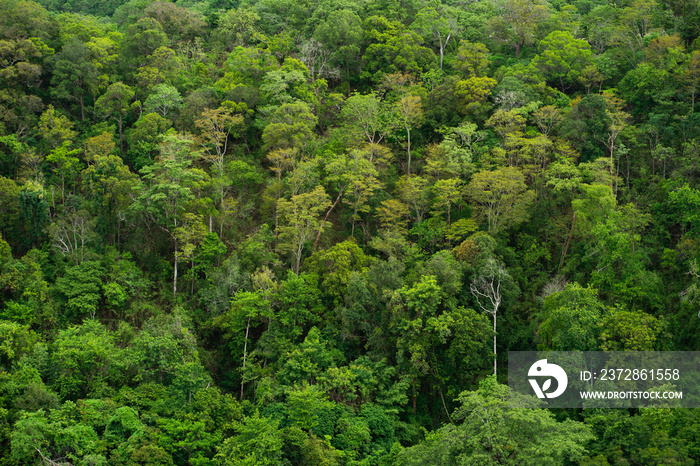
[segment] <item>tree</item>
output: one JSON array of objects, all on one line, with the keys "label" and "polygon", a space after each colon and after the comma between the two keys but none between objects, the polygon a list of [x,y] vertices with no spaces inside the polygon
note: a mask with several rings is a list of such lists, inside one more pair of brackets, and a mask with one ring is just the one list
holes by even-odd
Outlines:
[{"label": "tree", "polygon": [[617,311],[609,314],[602,324],[602,332],[600,336],[600,348],[604,351],[653,351],[656,347],[657,338],[661,330],[661,324],[658,319],[653,316],[640,311],[630,311],[619,309]]},{"label": "tree", "polygon": [[310,192],[294,195],[289,201],[283,198],[278,200],[277,207],[281,220],[279,228],[279,242],[278,247],[282,250],[292,254],[292,270],[298,275],[300,270],[301,260],[306,242],[310,240],[318,231],[322,231],[326,226],[326,222],[319,219],[320,215],[330,207],[331,201],[322,186],[318,186]]},{"label": "tree", "polygon": [[80,106],[81,121],[85,120],[84,102],[86,93],[95,94],[100,83],[99,73],[91,60],[90,53],[86,45],[74,37],[69,43],[65,45],[59,53],[52,58],[53,68],[52,85],[51,94],[57,98],[76,101]]},{"label": "tree", "polygon": [[126,134],[126,138],[129,144],[129,156],[136,169],[139,169],[146,165],[150,165],[153,158],[157,155],[159,144],[162,140],[163,136],[172,125],[170,121],[162,117],[156,113],[148,113],[140,116],[131,128]]},{"label": "tree", "polygon": [[632,204],[619,206],[610,186],[599,183],[581,186],[586,194],[584,198],[573,200],[572,205],[577,215],[576,231],[580,232],[584,240],[596,253],[585,258],[579,266],[587,265],[591,269],[590,281],[594,286],[598,286],[603,297],[613,298],[639,309],[655,309],[660,305],[658,292],[660,281],[657,275],[646,268],[648,262],[647,251],[642,246],[641,234],[644,228],[651,220],[651,215],[640,211]]},{"label": "tree", "polygon": [[[414,414],[416,410],[417,396],[422,381],[427,377],[437,382],[439,394],[445,414],[449,419],[449,413],[443,394],[443,384],[449,384],[451,389],[462,377],[449,376],[450,369],[469,366],[475,369],[480,366],[480,360],[485,356],[489,334],[487,319],[472,310],[454,306],[451,296],[453,290],[461,287],[458,271],[448,278],[445,273],[450,274],[454,272],[454,260],[447,255],[448,259],[444,262],[434,255],[431,262],[432,270],[427,268],[419,281],[410,286],[405,286],[393,292],[389,304],[391,315],[390,328],[396,339],[397,357],[398,364],[405,367],[404,371],[412,381]],[[439,273],[441,277],[429,273],[433,271]]]},{"label": "tree", "polygon": [[385,136],[390,126],[390,119],[387,110],[382,104],[375,94],[362,95],[355,93],[347,99],[341,110],[341,116],[351,125],[359,128],[367,139],[369,144],[379,144]]},{"label": "tree", "polygon": [[507,167],[491,171],[482,171],[474,175],[466,190],[467,195],[479,208],[479,215],[487,220],[489,233],[494,235],[502,230],[525,220],[528,215],[527,211],[535,196],[533,192],[528,190],[522,173],[516,167]]},{"label": "tree", "polygon": [[402,176],[397,185],[397,191],[402,202],[411,208],[414,212],[416,222],[420,222],[427,211],[429,204],[429,190],[427,187],[428,180],[418,175]]},{"label": "tree", "polygon": [[95,103],[95,110],[98,114],[115,119],[118,123],[118,127],[120,140],[120,149],[124,151],[123,140],[123,118],[132,108],[131,103],[134,99],[135,93],[131,87],[120,82],[109,85],[106,91]]},{"label": "tree", "polygon": [[[214,203],[219,205],[220,215],[224,216],[224,203],[227,181],[225,177],[225,157],[228,151],[229,137],[236,135],[238,128],[243,124],[243,116],[233,113],[230,105],[225,105],[213,110],[205,109],[200,118],[195,121],[195,126],[202,132],[200,137],[205,153],[205,159],[211,162],[216,175],[214,180],[217,190],[217,198],[213,199]],[[220,233],[223,234],[223,221],[222,219]]]},{"label": "tree", "polygon": [[312,38],[303,43],[300,49],[300,60],[308,70],[311,82],[324,78],[339,78],[339,70],[332,66],[332,52],[316,39]]},{"label": "tree", "polygon": [[362,37],[362,21],[360,17],[352,11],[345,9],[332,11],[326,20],[316,28],[314,35],[319,41],[332,51],[336,61],[342,63],[346,73],[346,78],[349,83],[350,80],[351,63],[354,64],[357,60],[361,51],[360,44]]},{"label": "tree", "polygon": [[597,351],[599,347],[599,339],[602,328],[601,323],[607,310],[603,304],[598,298],[598,291],[589,286],[585,288],[577,283],[567,284],[563,290],[552,294],[545,298],[543,308],[543,320],[538,330],[538,334],[540,341],[540,348],[544,350],[561,351]]},{"label": "tree", "polygon": [[147,113],[157,112],[164,118],[173,110],[179,109],[182,105],[182,98],[178,90],[173,86],[166,84],[156,84],[152,89],[144,104],[144,111]]},{"label": "tree", "polygon": [[[359,218],[359,212],[369,212],[369,207],[367,203],[372,195],[381,185],[377,178],[378,174],[376,169],[369,159],[367,151],[354,150],[347,154],[340,154],[332,158],[326,165],[327,181],[334,183],[337,187],[339,194],[331,209],[341,200],[352,208],[352,232],[350,236],[354,235],[355,224]],[[328,218],[329,210],[324,220]]]},{"label": "tree", "polygon": [[239,84],[250,86],[258,85],[267,72],[273,71],[280,68],[276,59],[268,49],[243,47],[236,47],[229,55],[226,61],[224,69],[226,71],[224,75],[215,85],[218,88],[225,91],[235,88]]},{"label": "tree", "polygon": [[201,16],[193,10],[173,4],[175,3],[161,1],[156,1],[149,4],[144,10],[143,15],[146,18],[153,18],[160,24],[164,32],[168,35],[173,43],[180,42],[189,42],[202,35],[206,24]]},{"label": "tree", "polygon": [[79,170],[79,160],[76,156],[80,153],[79,149],[70,150],[69,147],[72,141],[64,141],[62,145],[54,149],[45,159],[56,166],[55,171],[61,176],[61,198],[63,203],[65,203],[65,183],[67,176],[71,182]]},{"label": "tree", "polygon": [[71,257],[77,265],[84,261],[85,257],[85,248],[87,244],[93,242],[96,236],[93,230],[95,225],[95,221],[89,219],[88,212],[82,210],[75,212],[71,212],[59,219],[48,227],[48,232],[53,240],[55,248],[63,255]]},{"label": "tree", "polygon": [[[542,0],[506,0],[502,5],[502,16],[493,19],[491,27],[497,32],[503,42],[511,42],[515,48],[515,59],[519,58],[523,45],[529,45],[534,40],[536,31],[539,25],[549,17],[549,12],[547,8],[547,4]],[[501,20],[504,24],[500,24]]]},{"label": "tree", "polygon": [[63,277],[59,277],[56,282],[56,288],[66,299],[66,308],[70,317],[75,321],[79,321],[85,317],[95,318],[102,292],[102,279],[106,273],[98,261],[84,261],[68,269]]},{"label": "tree", "polygon": [[144,92],[151,91],[154,86],[158,84],[173,84],[179,81],[184,70],[183,60],[171,49],[167,47],[158,47],[148,58],[148,62],[143,66],[139,67],[136,74],[136,78],[141,88]]},{"label": "tree", "polygon": [[694,112],[694,110],[696,99],[700,85],[700,50],[694,50],[692,53],[685,69],[683,69],[680,79],[691,96],[691,112]]},{"label": "tree", "polygon": [[380,16],[373,16],[365,20],[363,27],[365,31],[365,38],[370,41],[362,58],[363,70],[372,70],[362,72],[362,76],[372,76],[378,81],[386,74],[398,72],[417,74],[427,70],[435,61],[435,54],[429,49],[422,45],[422,38],[417,34],[406,29],[404,25],[397,21],[390,21]]},{"label": "tree", "polygon": [[313,138],[313,131],[318,121],[317,117],[312,113],[308,105],[303,102],[296,102],[292,103],[286,103],[275,110],[263,132],[262,137],[265,148],[269,150],[291,148],[303,149]]},{"label": "tree", "polygon": [[217,28],[214,35],[222,44],[229,53],[237,47],[250,45],[262,39],[263,37],[259,30],[259,23],[261,18],[253,8],[246,8],[230,9],[219,17]]},{"label": "tree", "polygon": [[451,465],[464,466],[474,464],[501,464],[506,465],[535,464],[553,466],[571,460],[582,459],[585,452],[585,445],[595,437],[586,424],[568,419],[559,423],[550,411],[538,407],[540,402],[533,397],[511,394],[507,386],[498,384],[493,376],[481,382],[478,390],[461,392],[458,400],[460,404],[451,417],[451,423],[427,435],[426,440],[401,452],[399,462],[408,465]]},{"label": "tree", "polygon": [[174,261],[173,284],[173,294],[177,293],[178,268],[180,252],[180,247],[176,231],[182,226],[185,213],[192,208],[196,190],[201,182],[205,180],[205,175],[201,170],[190,168],[196,152],[193,148],[193,141],[181,136],[170,134],[165,136],[159,156],[153,165],[144,167],[141,171],[145,183],[139,196],[130,209],[142,215],[149,221],[153,221],[162,229],[170,235],[173,240]]},{"label": "tree", "polygon": [[470,291],[475,298],[480,308],[493,317],[493,336],[494,378],[497,374],[497,314],[502,301],[503,294],[501,288],[502,282],[510,278],[504,266],[500,264],[493,258],[489,258],[478,272],[470,286]]},{"label": "tree", "polygon": [[166,46],[168,42],[167,36],[163,31],[162,27],[155,19],[148,17],[140,17],[135,23],[128,26],[121,45],[120,52],[125,66],[129,66],[134,70],[146,64],[146,60],[160,47]]},{"label": "tree", "polygon": [[283,431],[279,429],[279,421],[260,416],[257,410],[254,414],[245,418],[240,422],[236,422],[233,427],[236,434],[232,437],[225,439],[217,449],[217,454],[214,459],[217,464],[224,466],[232,466],[236,465],[247,466],[273,466],[282,462],[284,442]]},{"label": "tree", "polygon": [[606,156],[606,146],[602,142],[607,140],[608,132],[612,122],[607,107],[607,102],[603,96],[592,94],[584,97],[573,107],[568,117],[562,124],[562,133],[572,141],[572,145],[581,153],[581,162],[588,162]]},{"label": "tree", "polygon": [[478,77],[485,76],[488,68],[491,62],[488,58],[488,48],[483,44],[478,42],[474,43],[462,39],[452,63],[454,67],[461,71],[465,78]]},{"label": "tree", "polygon": [[77,134],[73,129],[74,125],[67,117],[56,111],[52,105],[49,105],[46,110],[41,116],[38,123],[37,128],[47,150],[47,152],[60,146],[66,142],[70,144]]},{"label": "tree", "polygon": [[[83,186],[83,193],[100,220],[97,232],[106,240],[111,237],[111,244],[119,245],[121,231],[120,226],[125,219],[125,213],[132,202],[133,189],[137,184],[138,176],[130,171],[121,158],[109,153],[94,153],[88,147],[85,154],[89,165],[81,174]],[[112,136],[110,132],[108,141],[113,147]]]},{"label": "tree", "polygon": [[410,28],[415,30],[427,41],[431,41],[437,44],[440,56],[439,64],[441,71],[443,67],[444,53],[451,40],[459,30],[459,26],[454,11],[450,11],[447,6],[442,6],[440,11],[434,7],[425,7],[420,10]]},{"label": "tree", "polygon": [[553,31],[539,43],[540,54],[533,59],[533,64],[547,77],[551,80],[558,80],[562,93],[571,85],[577,83],[585,68],[593,65],[591,46],[584,40],[574,38],[569,31]]},{"label": "tree", "polygon": [[422,122],[423,118],[423,112],[421,98],[417,96],[408,95],[400,99],[396,105],[398,116],[407,135],[407,152],[408,158],[406,174],[410,176],[411,166],[411,129]]},{"label": "tree", "polygon": [[460,98],[460,109],[462,113],[469,114],[480,108],[491,94],[492,89],[497,85],[497,81],[488,77],[478,77],[474,76],[457,82],[455,86],[455,97]]},{"label": "tree", "polygon": [[433,191],[435,195],[433,206],[435,209],[434,213],[438,215],[445,213],[445,217],[448,227],[451,223],[451,210],[452,206],[458,203],[462,200],[462,189],[461,180],[458,178],[450,178],[448,179],[438,180],[433,187]]}]

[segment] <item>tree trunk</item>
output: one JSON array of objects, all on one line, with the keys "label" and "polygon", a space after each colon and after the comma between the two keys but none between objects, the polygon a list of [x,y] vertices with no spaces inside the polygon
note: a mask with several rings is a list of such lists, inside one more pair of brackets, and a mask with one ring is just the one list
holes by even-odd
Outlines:
[{"label": "tree trunk", "polygon": [[408,158],[407,175],[410,175],[411,159],[411,142],[410,133],[410,129],[407,125],[406,129],[407,131],[407,148]]},{"label": "tree trunk", "polygon": [[123,145],[123,121],[121,112],[120,111],[118,120],[119,126],[118,124],[119,133],[120,145],[120,149],[123,153],[124,148]]},{"label": "tree trunk", "polygon": [[317,247],[322,231],[323,231],[323,227],[329,216],[331,212],[336,206],[341,198],[343,194],[345,187],[342,187],[340,191],[338,196],[333,204],[327,212],[321,224],[315,240],[313,252],[317,251]]},{"label": "tree trunk", "polygon": [[571,238],[573,235],[576,217],[576,213],[574,210],[571,229],[566,241],[562,255],[557,272],[558,273],[562,266],[570,243]]},{"label": "tree trunk", "polygon": [[494,377],[498,376],[497,375],[497,346],[496,348],[497,338],[496,333],[497,325],[496,320],[497,322],[497,315],[495,311],[494,313],[493,318],[493,330],[494,334],[493,339],[494,364]]},{"label": "tree trunk", "polygon": [[244,344],[243,362],[242,369],[242,377],[240,393],[240,401],[242,401],[244,392],[245,374],[246,367],[247,351],[247,346],[251,317],[249,317],[247,323]]},{"label": "tree trunk", "polygon": [[178,244],[177,240],[175,240],[175,244],[174,265],[173,286],[173,294],[175,297],[177,290],[178,266],[178,258],[179,260],[178,254],[177,247],[178,249]]}]

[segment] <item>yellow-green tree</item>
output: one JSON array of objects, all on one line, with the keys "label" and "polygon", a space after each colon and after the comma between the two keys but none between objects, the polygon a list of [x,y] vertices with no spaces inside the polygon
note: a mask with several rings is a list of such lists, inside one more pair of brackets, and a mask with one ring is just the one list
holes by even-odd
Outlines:
[{"label": "yellow-green tree", "polygon": [[525,221],[528,215],[528,209],[534,199],[535,194],[527,189],[522,172],[514,167],[506,167],[491,171],[484,171],[477,173],[467,187],[466,192],[467,196],[476,204],[478,215],[487,221],[489,234],[494,235],[503,230],[518,223]]},{"label": "yellow-green tree", "polygon": [[278,249],[291,254],[292,258],[292,270],[298,275],[305,246],[307,241],[311,240],[318,231],[323,229],[328,225],[319,216],[330,207],[331,202],[329,197],[322,186],[317,186],[313,191],[292,196],[289,200],[283,198],[277,201],[277,208],[281,221],[279,227],[279,238]]}]

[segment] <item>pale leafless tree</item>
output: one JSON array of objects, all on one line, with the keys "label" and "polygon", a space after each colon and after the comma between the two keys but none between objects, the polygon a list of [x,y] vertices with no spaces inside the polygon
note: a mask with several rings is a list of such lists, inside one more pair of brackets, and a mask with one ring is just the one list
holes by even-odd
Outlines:
[{"label": "pale leafless tree", "polygon": [[488,314],[492,315],[493,319],[493,342],[494,364],[494,377],[497,373],[497,337],[496,333],[497,329],[497,314],[502,301],[502,294],[501,287],[503,280],[509,275],[503,265],[498,263],[495,259],[489,258],[486,263],[481,269],[470,285],[470,289],[481,309]]},{"label": "pale leafless tree", "polygon": [[325,77],[330,78],[339,78],[339,70],[331,66],[332,53],[319,42],[312,38],[305,42],[301,47],[301,54],[300,58],[309,71],[312,81],[316,79]]},{"label": "pale leafless tree", "polygon": [[49,233],[53,238],[53,245],[62,255],[71,257],[77,265],[84,261],[85,255],[85,248],[87,244],[94,240],[96,236],[93,230],[95,221],[88,219],[87,211],[80,211],[71,213],[53,223],[48,229]]}]

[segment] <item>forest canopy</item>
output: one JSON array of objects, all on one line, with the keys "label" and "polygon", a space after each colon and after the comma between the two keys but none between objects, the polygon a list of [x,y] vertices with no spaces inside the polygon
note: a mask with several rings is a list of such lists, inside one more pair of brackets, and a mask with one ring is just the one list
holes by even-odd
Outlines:
[{"label": "forest canopy", "polygon": [[[126,465],[255,465],[686,464],[699,463],[700,412],[694,409],[546,410],[529,398],[523,411],[508,406],[507,353],[526,350],[700,351],[700,119],[694,111],[700,90],[700,8],[698,1],[496,0],[471,1],[131,0],[0,0],[0,466],[25,464]],[[486,428],[477,414],[493,420]]]}]

